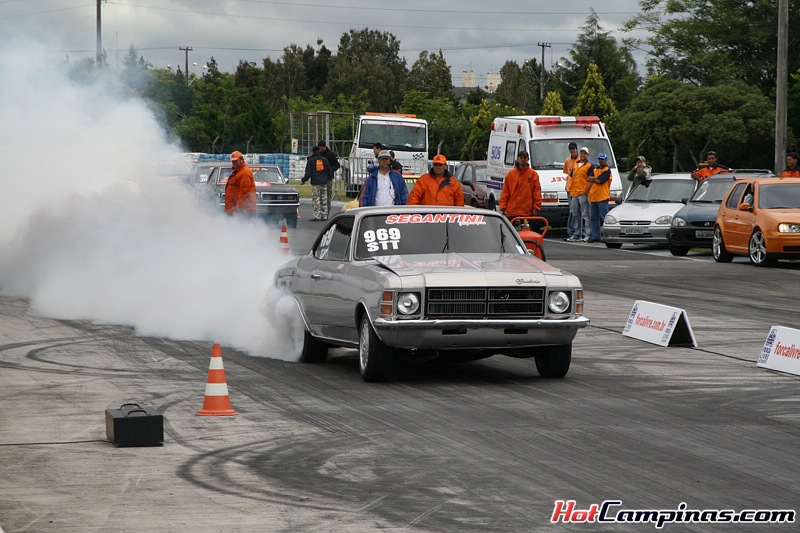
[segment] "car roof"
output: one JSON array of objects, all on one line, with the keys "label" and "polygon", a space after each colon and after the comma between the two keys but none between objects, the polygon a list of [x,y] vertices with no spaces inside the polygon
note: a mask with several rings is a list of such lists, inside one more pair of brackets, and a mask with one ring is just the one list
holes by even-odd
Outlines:
[{"label": "car roof", "polygon": [[450,206],[414,205],[403,205],[401,206],[361,207],[350,209],[345,212],[341,212],[337,214],[354,214],[359,217],[375,215],[410,214],[422,214],[451,213],[473,215],[495,216],[502,217],[500,213],[490,210],[470,207]]}]

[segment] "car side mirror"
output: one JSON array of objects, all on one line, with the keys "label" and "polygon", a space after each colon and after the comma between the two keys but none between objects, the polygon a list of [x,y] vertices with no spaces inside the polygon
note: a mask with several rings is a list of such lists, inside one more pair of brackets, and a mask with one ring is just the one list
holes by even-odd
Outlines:
[{"label": "car side mirror", "polygon": [[745,202],[746,203],[740,203],[738,206],[738,210],[741,211],[749,211],[751,210],[751,206],[750,204]]},{"label": "car side mirror", "polygon": [[682,198],[681,201],[682,204],[686,205],[688,203],[689,199],[690,198]]},{"label": "car side mirror", "polygon": [[623,173],[628,171],[629,167],[628,158],[624,157],[620,157],[619,159],[618,157],[618,170]]},{"label": "car side mirror", "polygon": [[614,203],[618,205],[620,205],[622,203],[623,199],[621,196],[617,196]]}]

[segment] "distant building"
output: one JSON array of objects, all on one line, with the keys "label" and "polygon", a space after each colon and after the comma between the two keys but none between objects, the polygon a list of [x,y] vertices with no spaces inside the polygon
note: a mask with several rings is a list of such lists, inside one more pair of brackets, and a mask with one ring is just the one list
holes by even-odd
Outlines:
[{"label": "distant building", "polygon": [[495,92],[495,91],[500,84],[502,80],[500,73],[490,73],[486,75],[487,80],[486,87],[487,92],[491,93]]},{"label": "distant building", "polygon": [[462,71],[462,80],[461,87],[465,87],[472,88],[478,86],[477,79],[475,72],[470,70],[471,71]]}]

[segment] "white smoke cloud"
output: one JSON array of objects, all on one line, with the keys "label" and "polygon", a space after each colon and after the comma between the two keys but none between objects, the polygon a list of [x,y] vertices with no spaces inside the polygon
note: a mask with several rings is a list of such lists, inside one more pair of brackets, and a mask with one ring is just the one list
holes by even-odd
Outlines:
[{"label": "white smoke cloud", "polygon": [[[0,293],[28,298],[31,311],[60,319],[82,319],[132,326],[139,334],[185,340],[207,340],[236,348],[253,355],[296,360],[297,317],[292,313],[291,300],[271,287],[275,269],[287,259],[279,249],[279,231],[262,223],[234,219],[195,203],[192,193],[182,185],[152,176],[151,162],[180,159],[181,147],[172,144],[145,103],[127,94],[111,80],[73,83],[58,66],[38,64],[6,49],[0,55],[0,153],[6,164],[0,180]],[[37,44],[25,43],[24,49],[29,50]]]}]

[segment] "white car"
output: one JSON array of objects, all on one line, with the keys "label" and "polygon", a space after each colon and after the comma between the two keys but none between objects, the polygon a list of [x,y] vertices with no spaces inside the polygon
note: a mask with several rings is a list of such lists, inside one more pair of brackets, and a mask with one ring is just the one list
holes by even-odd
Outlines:
[{"label": "white car", "polygon": [[603,233],[606,246],[610,248],[620,248],[624,243],[635,244],[647,244],[651,243],[668,244],[668,235],[673,216],[684,206],[684,202],[693,195],[697,182],[687,173],[679,174],[657,174],[636,186],[630,193],[624,202],[609,211],[603,222]]}]

